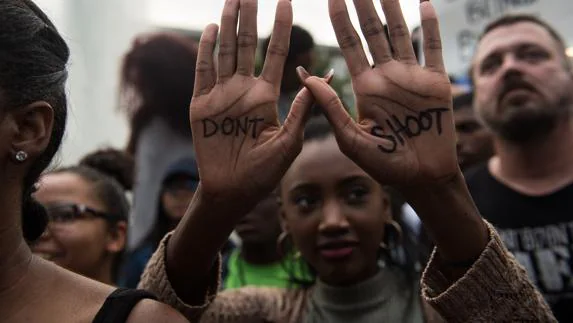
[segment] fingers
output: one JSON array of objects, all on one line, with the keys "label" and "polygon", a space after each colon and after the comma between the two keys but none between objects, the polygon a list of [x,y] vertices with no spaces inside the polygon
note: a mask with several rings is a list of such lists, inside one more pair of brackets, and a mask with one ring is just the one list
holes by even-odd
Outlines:
[{"label": "fingers", "polygon": [[290,134],[294,139],[303,135],[304,129],[305,124],[309,117],[311,109],[314,103],[314,98],[311,92],[306,88],[302,88],[297,94],[292,103],[291,108],[281,130],[282,132]]},{"label": "fingers", "polygon": [[417,64],[417,62],[409,34],[409,31],[403,16],[399,0],[382,0],[382,6],[388,25],[391,43],[395,51],[395,57],[403,63]]},{"label": "fingers", "polygon": [[[306,122],[309,118],[311,109],[315,102],[315,99],[311,91],[304,86],[297,94],[291,106],[289,113],[281,130],[282,130],[290,134],[296,134],[292,137],[302,136]],[[299,66],[297,70],[298,75],[302,82],[311,76],[309,74],[304,68]],[[334,74],[334,70],[330,70],[324,77],[323,79],[326,83],[330,83]]]},{"label": "fingers", "polygon": [[194,90],[193,96],[199,96],[208,93],[215,84],[216,78],[213,55],[217,37],[218,29],[218,25],[212,24],[206,27],[201,37],[198,50]]},{"label": "fingers", "polygon": [[240,0],[240,6],[239,29],[237,39],[237,46],[238,50],[237,57],[237,73],[243,75],[250,76],[254,74],[256,49],[257,45],[257,14],[258,0]]},{"label": "fingers", "polygon": [[358,15],[362,32],[367,42],[375,64],[382,64],[391,60],[392,57],[384,28],[377,14],[372,0],[354,0],[354,4]]},{"label": "fingers", "polygon": [[424,55],[426,68],[438,72],[445,73],[445,70],[442,53],[442,46],[437,15],[433,6],[428,0],[420,4],[421,20],[422,24],[424,51]]},{"label": "fingers", "polygon": [[370,69],[370,65],[365,54],[359,37],[353,27],[346,7],[345,0],[329,0],[329,11],[330,17],[337,39],[340,48],[346,61],[350,74],[354,76],[362,72],[367,69]]},{"label": "fingers", "polygon": [[333,127],[337,140],[342,143],[347,143],[347,140],[353,139],[358,131],[357,125],[354,122],[351,117],[345,109],[336,92],[322,79],[313,76],[307,78],[304,82],[305,87],[309,89],[315,99],[322,108],[326,117]]},{"label": "fingers", "polygon": [[280,89],[284,66],[289,50],[290,36],[293,16],[291,2],[288,0],[282,0],[278,2],[277,7],[274,26],[271,37],[261,76],[265,80],[275,85],[277,90]]},{"label": "fingers", "polygon": [[218,58],[218,82],[223,82],[234,74],[236,69],[237,43],[237,35],[236,35],[239,10],[239,0],[227,0],[225,4],[221,18],[220,36],[220,40]]}]

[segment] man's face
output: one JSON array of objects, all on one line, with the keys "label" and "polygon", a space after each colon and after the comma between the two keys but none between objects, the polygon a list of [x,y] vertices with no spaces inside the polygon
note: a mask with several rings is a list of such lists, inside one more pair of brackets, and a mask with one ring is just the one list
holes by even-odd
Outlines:
[{"label": "man's face", "polygon": [[454,111],[454,117],[457,139],[457,147],[458,161],[461,169],[465,170],[473,166],[486,161],[493,155],[493,143],[491,133],[479,123],[471,106],[472,105],[460,107]]},{"label": "man's face", "polygon": [[526,142],[549,133],[560,119],[568,116],[573,94],[573,85],[571,73],[565,65],[565,54],[547,30],[533,22],[519,22],[492,30],[480,41],[474,58],[472,72],[475,85],[475,108],[479,116],[494,132],[505,140],[517,142]]}]

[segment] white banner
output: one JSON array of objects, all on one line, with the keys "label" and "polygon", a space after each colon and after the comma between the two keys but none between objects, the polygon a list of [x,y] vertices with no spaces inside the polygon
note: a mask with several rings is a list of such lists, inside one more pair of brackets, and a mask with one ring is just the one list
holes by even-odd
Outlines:
[{"label": "white banner", "polygon": [[471,61],[477,39],[487,24],[505,14],[512,13],[524,13],[536,15],[552,25],[561,35],[567,44],[573,44],[573,0],[431,0],[438,13],[444,50],[444,57],[448,73],[460,76],[465,76]]}]

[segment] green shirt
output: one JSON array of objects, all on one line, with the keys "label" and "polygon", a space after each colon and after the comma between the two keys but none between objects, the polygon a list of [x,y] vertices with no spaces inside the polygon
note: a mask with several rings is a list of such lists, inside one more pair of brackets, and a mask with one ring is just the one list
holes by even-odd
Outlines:
[{"label": "green shirt", "polygon": [[289,261],[284,260],[274,263],[266,265],[256,265],[246,262],[240,255],[240,249],[234,249],[229,257],[228,264],[228,272],[224,284],[224,289],[232,289],[247,286],[273,287],[284,288],[298,287],[293,281],[293,277],[300,279],[302,278],[306,280],[310,277],[302,260],[292,260],[292,257],[286,257]]}]

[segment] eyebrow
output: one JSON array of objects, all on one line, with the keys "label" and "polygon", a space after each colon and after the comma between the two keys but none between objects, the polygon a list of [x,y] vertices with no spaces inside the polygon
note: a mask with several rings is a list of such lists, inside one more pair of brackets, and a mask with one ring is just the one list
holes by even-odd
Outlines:
[{"label": "eyebrow", "polygon": [[518,43],[509,47],[505,47],[501,49],[498,49],[489,53],[482,58],[480,65],[487,59],[491,57],[496,55],[500,55],[503,52],[509,50],[507,49],[514,50],[522,50],[526,49],[533,48],[541,49],[548,53],[550,52],[549,50],[539,44],[526,41],[527,42]]},{"label": "eyebrow", "polygon": [[[343,186],[353,183],[357,181],[366,181],[370,180],[370,178],[364,175],[352,175],[336,182],[336,187]],[[301,183],[296,183],[293,187],[289,189],[289,192],[306,189],[313,189],[319,186],[315,183],[311,182],[299,182]]]}]

